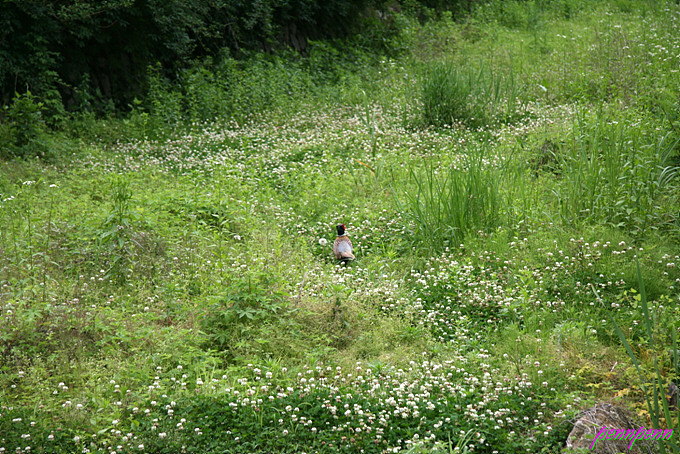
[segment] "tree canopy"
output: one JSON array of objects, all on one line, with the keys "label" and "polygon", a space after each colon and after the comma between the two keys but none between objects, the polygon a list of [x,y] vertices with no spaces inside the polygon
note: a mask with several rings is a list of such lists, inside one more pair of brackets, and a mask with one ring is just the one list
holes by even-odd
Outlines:
[{"label": "tree canopy", "polygon": [[44,99],[61,101],[68,109],[79,108],[93,100],[112,100],[116,107],[123,107],[143,92],[147,69],[150,65],[158,63],[169,73],[192,59],[217,54],[225,48],[235,55],[250,50],[271,50],[286,45],[303,52],[308,39],[320,39],[346,36],[354,30],[367,9],[378,4],[377,0],[154,0],[4,0],[0,5],[0,103],[7,104],[15,94],[30,91]]}]

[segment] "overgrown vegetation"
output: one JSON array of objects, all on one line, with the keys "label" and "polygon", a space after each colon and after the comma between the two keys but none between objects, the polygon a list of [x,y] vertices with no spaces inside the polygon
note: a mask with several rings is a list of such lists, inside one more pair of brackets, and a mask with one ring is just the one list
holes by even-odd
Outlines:
[{"label": "overgrown vegetation", "polygon": [[428,124],[439,126],[461,123],[468,126],[483,126],[494,123],[508,121],[520,114],[522,109],[520,96],[511,71],[506,74],[496,74],[483,66],[477,69],[464,66],[462,62],[436,62],[426,72],[422,79],[423,120]]},{"label": "overgrown vegetation", "polygon": [[402,209],[415,226],[414,239],[416,245],[429,247],[435,251],[447,246],[455,246],[462,243],[466,236],[481,231],[492,231],[501,224],[502,209],[501,182],[503,178],[503,171],[485,159],[482,153],[472,150],[462,162],[452,163],[448,169],[435,169],[432,164],[425,170],[411,170],[411,178],[415,181],[416,189],[410,193],[406,190],[403,195],[404,201]]},{"label": "overgrown vegetation", "polygon": [[[135,61],[138,86],[114,96],[96,88],[103,80],[66,81],[49,42],[40,41],[13,68],[31,88],[6,97],[0,137],[0,452],[189,453],[230,452],[560,452],[576,414],[595,401],[606,400],[631,408],[646,427],[680,427],[678,410],[668,392],[678,380],[679,226],[680,8],[675,1],[611,0],[455,1],[453,14],[440,2],[367,3],[335,2],[330,10],[304,10],[290,21],[309,25],[303,52],[278,48],[276,37],[290,25],[279,16],[291,3],[261,2],[262,10],[247,9],[252,2],[193,2],[192,6],[149,2],[5,3],[1,21],[16,27],[27,10],[45,19],[44,34],[61,23],[61,44],[77,42],[90,51],[106,44],[92,32],[108,24],[117,30],[144,18],[160,41],[139,42],[136,49],[157,57]],[[336,263],[330,248],[337,223],[345,223],[358,259],[346,266]],[[346,32],[315,29],[336,17],[357,19]],[[217,26],[232,17],[251,19],[231,36]],[[34,29],[28,27],[6,42],[14,42]],[[81,34],[63,36],[78,24]],[[679,452],[671,442],[658,449]]]},{"label": "overgrown vegetation", "polygon": [[[341,38],[360,32],[372,3],[365,0],[333,0],[325,2],[265,1],[254,3],[247,1],[158,1],[154,0],[102,2],[97,1],[9,0],[0,5],[1,28],[0,67],[0,98],[5,104],[15,92],[22,92],[27,85],[61,116],[65,111],[57,106],[62,103],[70,110],[93,109],[106,113],[113,105],[122,109],[144,92],[147,84],[146,67],[159,63],[166,75],[186,67],[192,59],[217,56],[225,52],[237,55],[254,51],[278,49],[288,46],[300,51],[306,50],[307,40]],[[381,21],[372,21],[371,27],[381,26]],[[389,34],[389,27],[384,26],[381,31]]]}]

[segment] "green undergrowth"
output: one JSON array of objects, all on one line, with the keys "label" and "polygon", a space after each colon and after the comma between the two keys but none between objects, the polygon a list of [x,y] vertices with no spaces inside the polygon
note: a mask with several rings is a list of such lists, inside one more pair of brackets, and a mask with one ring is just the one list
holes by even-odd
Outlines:
[{"label": "green undergrowth", "polygon": [[[39,101],[28,94],[17,97],[0,129],[5,146],[0,173],[0,448],[6,452],[191,452],[560,452],[577,412],[602,399],[631,408],[647,426],[677,427],[677,412],[660,396],[678,376],[676,344],[680,279],[677,104],[678,7],[648,8],[648,1],[488,2],[457,23],[447,13],[425,23],[399,16],[401,54],[384,57],[316,42],[308,55],[256,55],[249,61],[221,60],[197,62],[176,86],[151,67],[151,91],[123,118],[76,114],[58,131],[51,130]],[[347,264],[336,263],[331,250],[337,224],[345,224],[357,259]],[[436,81],[442,90],[424,90]]]}]

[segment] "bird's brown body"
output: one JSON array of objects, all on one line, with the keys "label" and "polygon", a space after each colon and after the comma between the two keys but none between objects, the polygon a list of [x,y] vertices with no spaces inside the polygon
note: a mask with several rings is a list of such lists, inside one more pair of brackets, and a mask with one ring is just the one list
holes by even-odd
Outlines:
[{"label": "bird's brown body", "polygon": [[337,226],[338,234],[333,246],[333,251],[337,260],[348,261],[356,259],[353,253],[352,244],[349,238],[345,233],[345,228],[344,224]]}]

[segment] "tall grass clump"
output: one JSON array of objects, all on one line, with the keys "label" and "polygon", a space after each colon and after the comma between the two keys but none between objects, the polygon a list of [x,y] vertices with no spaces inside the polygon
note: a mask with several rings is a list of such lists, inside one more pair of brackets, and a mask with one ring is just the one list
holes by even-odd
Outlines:
[{"label": "tall grass clump", "polygon": [[423,244],[432,250],[436,250],[460,243],[468,233],[481,230],[487,230],[499,226],[503,209],[500,185],[502,170],[486,161],[482,154],[469,155],[463,166],[451,165],[442,171],[431,165],[422,170],[412,169],[409,177],[414,186],[413,191],[404,191],[402,196],[398,201],[401,208],[412,221],[415,227],[414,236],[415,242]]},{"label": "tall grass clump", "polygon": [[461,123],[467,126],[474,127],[510,120],[521,112],[520,89],[516,83],[512,71],[504,73],[496,72],[484,65],[467,67],[452,61],[431,63],[425,70],[421,78],[420,93],[422,104],[422,119],[425,124],[436,126],[442,126]]},{"label": "tall grass clump", "polygon": [[[666,397],[667,381],[662,375],[662,367],[659,363],[663,361],[655,349],[655,343],[653,334],[655,322],[651,317],[639,262],[637,262],[637,272],[640,291],[640,302],[644,317],[644,327],[646,332],[648,352],[645,356],[651,355],[653,362],[653,369],[651,377],[643,372],[641,364],[625,336],[613,317],[609,317],[612,324],[634,365],[638,373],[640,384],[654,429],[661,429],[663,421],[666,427],[680,433],[680,414],[677,409],[670,407]],[[679,352],[677,342],[677,329],[672,322],[670,326],[666,326],[664,331],[669,333],[673,348],[670,351],[670,357],[672,376],[676,377],[680,373]],[[659,438],[660,453],[664,454],[668,452],[675,454],[680,453],[680,446],[671,439],[666,440]]]},{"label": "tall grass clump", "polygon": [[600,113],[590,119],[580,114],[573,128],[573,135],[559,146],[556,155],[560,180],[553,192],[557,199],[561,218],[567,225],[574,225],[581,221],[592,223],[603,223],[620,228],[625,228],[637,233],[643,233],[649,229],[660,229],[663,225],[673,223],[673,216],[664,206],[664,200],[677,185],[678,167],[671,165],[678,142],[668,135],[649,133],[639,123],[631,124],[625,120],[617,121]]}]

